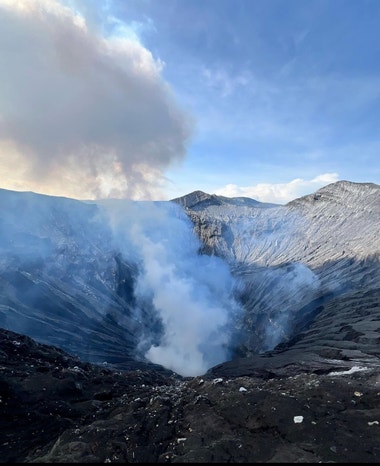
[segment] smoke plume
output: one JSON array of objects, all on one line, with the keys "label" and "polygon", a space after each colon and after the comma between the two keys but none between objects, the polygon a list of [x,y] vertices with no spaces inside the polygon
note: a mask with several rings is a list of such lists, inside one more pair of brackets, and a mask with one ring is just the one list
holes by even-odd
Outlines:
[{"label": "smoke plume", "polygon": [[140,346],[145,349],[145,355],[151,362],[160,364],[184,376],[193,376],[202,374],[211,367],[228,359],[233,325],[241,311],[240,307],[234,297],[236,284],[227,265],[222,259],[199,254],[200,243],[193,231],[193,225],[181,208],[176,204],[151,202],[137,203],[120,201],[120,204],[109,204],[106,208],[112,220],[114,230],[124,257],[138,264],[139,274],[135,285],[136,312],[152,309],[161,321],[163,330],[158,341],[153,341],[152,335],[146,335]]},{"label": "smoke plume", "polygon": [[128,197],[134,199],[158,199],[165,182],[164,172],[173,163],[183,159],[191,129],[189,117],[179,108],[167,84],[161,77],[162,63],[136,40],[119,37],[105,37],[86,23],[86,19],[55,0],[0,0],[0,82],[2,93],[0,108],[0,174],[4,188],[87,199],[110,197]]}]

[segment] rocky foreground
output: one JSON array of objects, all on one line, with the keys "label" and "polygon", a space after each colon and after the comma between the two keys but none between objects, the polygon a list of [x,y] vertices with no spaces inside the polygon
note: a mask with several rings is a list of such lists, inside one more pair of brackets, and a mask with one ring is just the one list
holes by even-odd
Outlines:
[{"label": "rocky foreground", "polygon": [[[139,237],[131,250],[106,223],[98,205],[28,193],[0,192],[0,412],[0,463],[248,462],[253,463],[301,462],[380,463],[380,185],[339,182],[283,206],[264,205],[245,198],[229,199],[197,192],[176,200],[181,209],[173,203],[145,205],[147,237]],[[149,347],[168,340],[162,337],[173,334],[173,327],[163,328],[153,303],[162,286],[150,288],[146,300],[139,301],[146,270],[150,270],[152,256],[147,263],[139,247],[152,239],[168,254],[163,264],[184,273],[183,260],[195,265],[195,296],[207,280],[195,258],[212,259],[217,256],[230,267],[239,285],[236,296],[244,311],[227,328],[232,331],[229,360],[219,364],[208,364],[206,374],[188,378],[191,359],[181,359],[178,374],[141,357]],[[113,204],[124,229],[144,206]],[[183,318],[193,315],[177,296],[181,288],[175,279],[169,287]],[[202,247],[187,251],[179,231],[188,239],[193,227]],[[206,301],[206,310],[217,301],[224,289],[217,280],[210,282],[212,299]],[[210,356],[209,345],[211,332],[202,342],[203,358]],[[193,341],[189,338],[182,343],[188,357]],[[180,318],[178,329],[181,339],[186,326]],[[144,350],[139,345],[146,337],[149,344]]]},{"label": "rocky foreground", "polygon": [[0,330],[0,460],[4,463],[31,463],[178,462],[249,462],[253,463],[300,462],[343,462],[378,463],[380,459],[380,367],[376,362],[376,356],[357,365],[351,360],[298,356],[293,352],[291,358],[287,359],[287,352],[268,354],[221,365],[200,377],[184,378],[168,371],[158,371],[151,368],[123,371],[83,362],[57,348],[40,344],[28,337],[5,330]]}]

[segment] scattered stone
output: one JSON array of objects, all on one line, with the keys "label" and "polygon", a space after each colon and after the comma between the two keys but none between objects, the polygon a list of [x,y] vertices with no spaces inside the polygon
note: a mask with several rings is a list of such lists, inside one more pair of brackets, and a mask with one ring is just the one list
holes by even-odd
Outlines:
[{"label": "scattered stone", "polygon": [[[203,375],[204,383],[199,384],[199,379],[152,370],[117,370],[83,362],[56,348],[40,344],[31,339],[0,328],[0,391],[1,395],[0,412],[0,460],[5,463],[152,463],[165,462],[198,463],[257,463],[290,462],[321,463],[329,462],[356,463],[380,463],[378,426],[380,365],[374,365],[367,371],[356,372],[331,380],[331,362],[326,370],[310,361],[295,372],[288,358],[265,358],[266,368],[260,367],[258,358],[249,361],[256,372],[247,375],[215,377],[212,371]],[[365,404],[352,393],[362,392],[365,386]],[[237,360],[235,370],[248,369]],[[300,414],[306,408],[308,423]],[[243,396],[238,394],[241,388],[247,389]],[[330,448],[332,438],[337,452]],[[302,428],[293,426],[302,420]],[[21,341],[19,346],[12,341]]]}]

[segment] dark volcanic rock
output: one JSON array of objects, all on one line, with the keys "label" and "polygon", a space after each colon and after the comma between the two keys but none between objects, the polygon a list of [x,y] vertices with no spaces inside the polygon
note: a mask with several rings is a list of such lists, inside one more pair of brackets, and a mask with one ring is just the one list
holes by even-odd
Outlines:
[{"label": "dark volcanic rock", "polygon": [[343,462],[379,463],[380,457],[380,289],[379,186],[342,181],[283,206],[264,205],[245,198],[229,199],[196,191],[175,201],[185,209],[202,244],[198,252],[218,256],[227,262],[238,283],[237,297],[245,312],[236,320],[231,346],[232,359],[209,369],[202,377],[182,377],[141,357],[146,351],[139,346],[144,337],[161,335],[159,323],[151,301],[136,307],[136,282],[140,270],[132,250],[121,248],[97,206],[72,200],[46,198],[30,193],[2,193],[0,228],[0,411],[0,463],[207,462]]},{"label": "dark volcanic rock", "polygon": [[230,362],[212,369],[202,377],[184,378],[172,373],[152,370],[118,371],[105,367],[84,363],[56,348],[37,343],[28,337],[1,329],[0,336],[0,458],[3,463],[27,462],[74,463],[117,462],[249,462],[253,463],[268,462],[355,462],[378,463],[380,459],[380,368],[375,359],[354,366],[353,362],[305,355],[297,360],[294,353],[281,353]]}]

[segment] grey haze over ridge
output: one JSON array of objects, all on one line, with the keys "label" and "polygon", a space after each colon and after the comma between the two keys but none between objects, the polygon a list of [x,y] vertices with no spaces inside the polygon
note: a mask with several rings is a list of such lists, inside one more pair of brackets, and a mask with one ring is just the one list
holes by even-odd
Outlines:
[{"label": "grey haze over ridge", "polygon": [[[372,356],[379,329],[375,320],[378,304],[380,197],[380,188],[377,184],[340,181],[284,205],[264,204],[248,198],[231,199],[198,191],[171,201],[137,201],[109,200],[88,202],[24,192],[0,190],[1,209],[0,326],[31,336],[42,342],[55,345],[88,361],[124,368],[152,366],[165,368],[186,376],[199,375],[238,357],[251,358],[286,344],[313,325],[317,327],[327,312],[346,324],[337,327],[330,323],[326,332],[346,358],[361,356],[354,344],[344,345],[344,326],[363,336],[368,357]],[[318,357],[326,353],[326,346],[314,336],[313,350]],[[362,309],[360,318],[354,313],[358,306]]]}]

